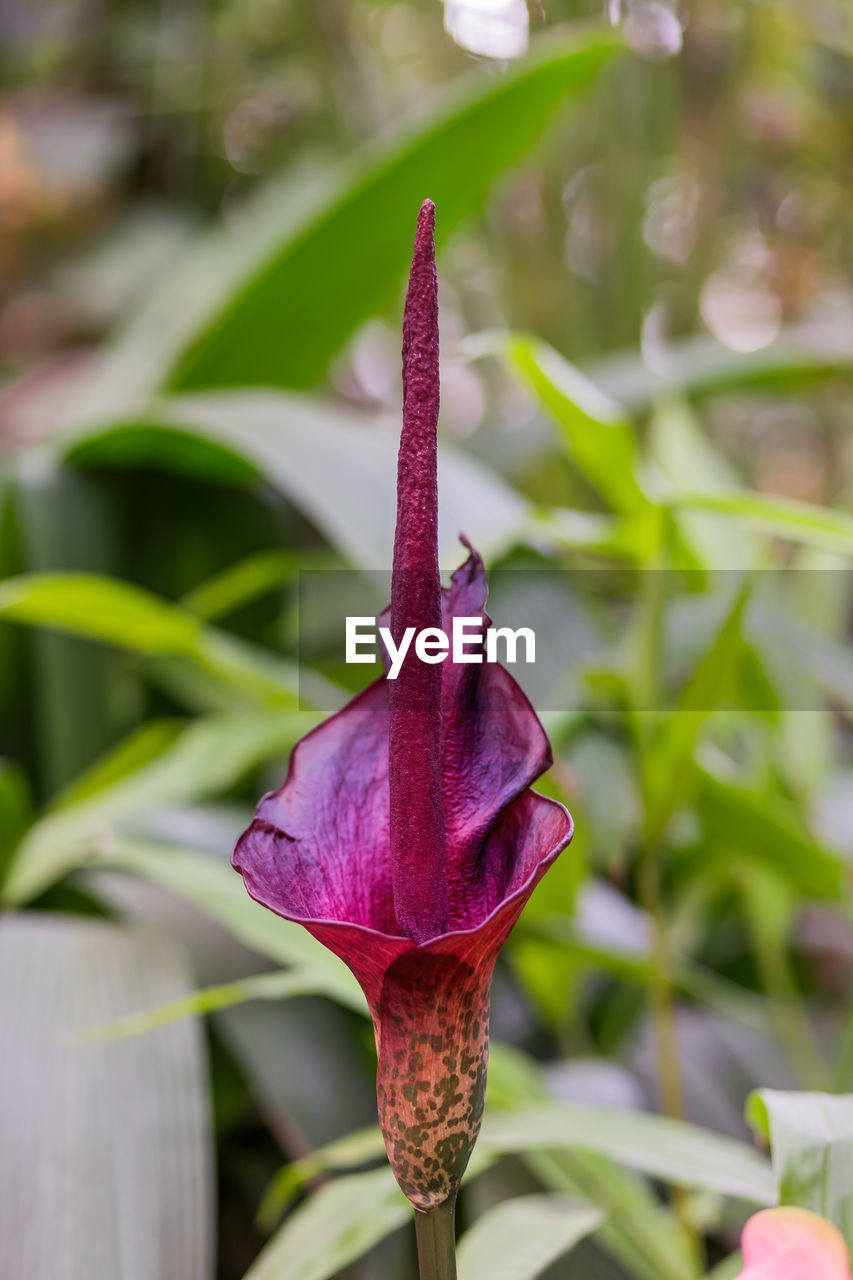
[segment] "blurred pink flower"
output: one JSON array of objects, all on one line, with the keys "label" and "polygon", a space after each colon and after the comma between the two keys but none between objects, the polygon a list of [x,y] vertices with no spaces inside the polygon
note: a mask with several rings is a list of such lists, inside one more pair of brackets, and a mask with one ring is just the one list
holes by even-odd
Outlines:
[{"label": "blurred pink flower", "polygon": [[749,1219],[743,1231],[741,1244],[745,1267],[734,1280],[851,1280],[848,1251],[840,1231],[824,1218],[800,1208],[784,1207],[761,1211]]}]

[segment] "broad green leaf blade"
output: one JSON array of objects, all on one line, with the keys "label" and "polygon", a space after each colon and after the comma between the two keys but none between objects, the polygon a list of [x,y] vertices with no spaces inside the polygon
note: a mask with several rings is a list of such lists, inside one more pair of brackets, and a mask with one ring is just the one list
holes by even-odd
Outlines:
[{"label": "broad green leaf blade", "polygon": [[638,456],[632,425],[622,409],[550,347],[534,339],[517,336],[507,342],[506,351],[509,362],[556,423],[569,456],[584,476],[599,492],[615,511],[625,514],[643,513],[651,504],[638,479]]},{"label": "broad green leaf blade", "polygon": [[[175,397],[156,406],[151,412],[158,425],[140,436],[132,422],[82,430],[67,438],[63,445],[72,459],[97,465],[103,445],[118,435],[125,437],[127,453],[138,461],[168,461],[174,434],[191,431],[234,448],[310,519],[349,563],[363,569],[386,570],[390,568],[396,513],[396,435],[380,430],[369,416],[305,398],[260,392]],[[463,531],[485,557],[491,557],[510,547],[529,514],[529,504],[503,481],[474,458],[443,445],[439,458],[440,513],[439,548],[442,565],[456,567],[463,553],[458,536]],[[140,453],[132,454],[133,440],[139,443]]]},{"label": "broad green leaf blade", "polygon": [[411,1219],[411,1210],[395,1182],[390,1168],[384,1167],[367,1173],[340,1178],[326,1184],[292,1215],[246,1273],[246,1280],[328,1280]]},{"label": "broad green leaf blade", "polygon": [[[133,743],[121,747],[93,770],[88,781],[84,778],[66,800],[30,827],[12,858],[0,895],[0,899],[15,906],[26,902],[76,866],[87,865],[101,857],[119,829],[153,810],[162,809],[221,793],[257,765],[270,758],[284,755],[315,720],[311,715],[249,712],[208,717],[195,723],[176,736],[162,734],[159,753],[128,773],[125,754],[134,750]],[[151,749],[158,734],[150,725],[143,742],[134,734],[136,746]]]},{"label": "broad green leaf blade", "polygon": [[309,388],[321,380],[330,359],[360,323],[390,303],[410,257],[416,213],[425,195],[436,202],[439,244],[466,217],[479,211],[495,176],[526,157],[559,107],[589,84],[618,43],[611,32],[590,29],[544,45],[539,52],[502,77],[477,76],[461,93],[457,89],[415,129],[406,128],[389,141],[355,157],[331,178],[319,200],[252,264],[237,288],[208,313],[199,329],[180,345],[164,383],[174,389],[245,385]]},{"label": "broad green leaf blade", "polygon": [[533,1280],[581,1239],[600,1226],[604,1215],[596,1206],[555,1195],[528,1195],[502,1202],[483,1214],[461,1238],[458,1247],[458,1280]]},{"label": "broad green leaf blade", "polygon": [[151,1034],[142,1053],[138,1043],[82,1044],[75,1036],[80,1027],[119,1017],[142,1003],[178,998],[191,988],[182,953],[160,934],[65,916],[30,914],[0,922],[0,1018],[3,1028],[3,1051],[0,1055],[0,1228],[4,1274],[43,1280],[72,1275],[98,1280],[213,1280],[213,1169],[206,1065],[199,1027],[188,1022]]},{"label": "broad green leaf blade", "polygon": [[480,1143],[492,1151],[519,1152],[536,1148],[555,1150],[562,1147],[579,1148],[605,1155],[630,1168],[679,1185],[702,1188],[764,1204],[774,1203],[774,1182],[767,1160],[745,1144],[689,1124],[652,1114],[606,1108],[553,1103],[485,1117]]},{"label": "broad green leaf blade", "polygon": [[853,1245],[853,1095],[832,1095],[812,1092],[800,1093],[762,1089],[752,1094],[747,1105],[747,1116],[754,1128],[770,1141],[773,1171],[777,1182],[779,1203],[808,1209],[830,1220],[841,1230],[849,1246]]},{"label": "broad green leaf blade", "polygon": [[101,852],[98,865],[115,867],[137,874],[187,899],[203,912],[224,926],[246,945],[277,962],[295,966],[306,978],[310,976],[313,988],[366,1015],[367,1009],[363,995],[354,977],[341,961],[312,937],[302,926],[279,918],[250,898],[239,875],[227,864],[213,856],[184,848],[145,843],[139,840],[117,839]]}]

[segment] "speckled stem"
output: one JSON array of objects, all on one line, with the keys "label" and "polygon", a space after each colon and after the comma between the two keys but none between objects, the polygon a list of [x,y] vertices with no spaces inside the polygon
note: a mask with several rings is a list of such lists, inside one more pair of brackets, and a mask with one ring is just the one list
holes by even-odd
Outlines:
[{"label": "speckled stem", "polygon": [[420,1280],[457,1280],[454,1218],[455,1214],[455,1195],[441,1204],[426,1211],[415,1210],[415,1216]]}]

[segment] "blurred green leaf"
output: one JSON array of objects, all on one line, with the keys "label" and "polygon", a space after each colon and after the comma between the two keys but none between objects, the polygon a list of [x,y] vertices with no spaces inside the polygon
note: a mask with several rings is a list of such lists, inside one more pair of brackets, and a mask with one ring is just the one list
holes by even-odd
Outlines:
[{"label": "blurred green leaf", "polygon": [[800,1093],[761,1089],[750,1095],[747,1106],[747,1118],[754,1128],[770,1142],[773,1170],[778,1187],[779,1203],[808,1209],[830,1220],[842,1231],[849,1246],[853,1245],[853,1095],[833,1095],[821,1093]]},{"label": "blurred green leaf", "polygon": [[350,1170],[385,1158],[385,1149],[380,1129],[375,1126],[354,1132],[314,1150],[307,1155],[284,1166],[275,1177],[265,1195],[258,1213],[258,1220],[261,1226],[271,1229],[292,1200],[312,1180],[330,1171]]},{"label": "blurred green leaf", "polygon": [[28,782],[23,770],[13,761],[0,757],[0,883],[8,859],[25,829],[31,814],[32,798]]},{"label": "blurred green leaf", "polygon": [[679,493],[668,496],[665,501],[672,510],[703,511],[741,520],[765,533],[797,543],[853,556],[853,517],[836,510],[800,501],[744,491],[732,493]]},{"label": "blurred green leaf", "polygon": [[764,987],[770,999],[779,1041],[784,1046],[798,1083],[804,1088],[823,1088],[829,1084],[828,1073],[803,998],[791,960],[790,945],[799,906],[796,889],[780,870],[756,859],[746,851],[732,860],[731,874],[740,891],[754,951]]},{"label": "blurred green leaf", "polygon": [[[119,747],[53,809],[32,826],[15,852],[0,894],[4,902],[19,905],[27,901],[70,870],[97,860],[110,846],[118,829],[149,812],[222,792],[258,764],[275,755],[284,755],[314,720],[311,716],[253,712],[218,716],[196,722],[175,737],[171,721],[164,729],[154,724]],[[129,773],[126,767],[128,758],[138,752],[141,744],[149,754]]]},{"label": "blurred green leaf", "polygon": [[708,846],[725,854],[733,849],[746,851],[780,869],[805,896],[839,900],[843,896],[850,876],[839,854],[821,845],[808,830],[794,805],[783,796],[755,789],[733,778],[724,777],[701,765],[697,770],[696,807],[704,827]]},{"label": "blurred green leaf", "polygon": [[388,1166],[367,1173],[339,1178],[323,1186],[292,1214],[246,1273],[246,1280],[326,1280],[363,1255],[377,1243],[411,1220],[411,1210],[395,1182]]},{"label": "blurred green leaf", "polygon": [[300,572],[335,567],[338,563],[335,558],[327,553],[314,553],[304,550],[299,552],[274,551],[260,552],[237,563],[197,587],[182,599],[181,608],[208,622],[216,621],[240,608],[298,578]]},{"label": "blurred green leaf", "polygon": [[747,578],[735,596],[734,600],[712,642],[679,695],[677,708],[665,718],[658,731],[646,744],[641,763],[642,783],[646,806],[645,837],[648,845],[653,846],[677,809],[693,777],[693,757],[701,732],[709,717],[725,698],[735,681],[741,654],[743,616],[752,588],[752,580]]},{"label": "blurred green leaf", "polygon": [[457,88],[415,128],[405,127],[391,140],[352,158],[329,182],[318,201],[267,244],[236,287],[210,312],[197,331],[172,347],[164,382],[173,388],[251,385],[308,388],[321,380],[329,360],[361,322],[391,301],[410,257],[416,211],[425,196],[436,203],[439,244],[466,217],[478,212],[496,175],[526,157],[561,104],[587,86],[619,44],[612,31],[589,29],[544,44],[531,57],[500,77],[475,76],[460,92]]},{"label": "blurred green leaf", "polygon": [[[173,432],[192,431],[236,449],[303,512],[350,564],[362,569],[389,570],[396,513],[396,436],[383,430],[367,415],[303,397],[260,392],[181,396],[156,406],[159,431],[138,437],[140,449],[135,461],[170,465]],[[497,475],[471,456],[442,445],[439,457],[440,512],[439,551],[442,565],[457,565],[462,553],[458,535],[463,531],[485,557],[494,557],[515,541],[529,513],[529,504]],[[132,423],[110,423],[104,426],[87,425],[65,438],[62,445],[71,459],[97,465],[102,445],[118,434],[129,438],[125,445],[130,453],[136,430]]]},{"label": "blurred green leaf", "polygon": [[619,1274],[624,1271],[640,1280],[696,1280],[697,1269],[691,1258],[688,1242],[673,1214],[661,1201],[645,1179],[623,1168],[612,1160],[586,1150],[574,1149],[570,1151],[537,1151],[524,1154],[525,1163],[543,1185],[554,1190],[587,1198],[601,1209],[604,1219],[596,1234],[596,1242],[621,1264]]},{"label": "blurred green leaf", "polygon": [[[579,967],[588,968],[646,988],[653,974],[653,962],[649,954],[625,946],[605,945],[583,935],[572,920],[555,915],[530,921],[523,917],[517,928],[526,933],[542,936],[559,943],[560,951]],[[752,1028],[759,1026],[769,1030],[772,1025],[772,1011],[769,1003],[760,996],[727,980],[716,972],[672,954],[669,976],[675,990],[727,1018]],[[552,982],[556,976],[556,967],[551,973]]]},{"label": "blurred green leaf", "polygon": [[53,806],[63,808],[81,803],[113,787],[131,774],[137,774],[170,749],[187,725],[179,719],[149,720],[132,732],[59,794]]},{"label": "blurred green leaf", "polygon": [[143,653],[195,653],[201,628],[197,620],[132,584],[115,579],[75,573],[45,574],[16,577],[0,584],[0,616],[12,621],[48,626],[74,634],[89,636]]},{"label": "blurred green leaf", "polygon": [[[649,453],[659,473],[676,492],[725,493],[740,489],[739,478],[723,454],[711,443],[689,404],[682,400],[670,398],[655,407],[649,430]],[[676,510],[672,514],[677,526],[680,543],[691,551],[698,566],[709,570],[744,569],[752,565],[755,557],[754,541],[739,523],[716,520],[712,513]]]},{"label": "blurred green leaf", "polygon": [[260,974],[212,987],[204,988],[175,1000],[138,1013],[134,1013],[115,1021],[81,1030],[80,1037],[89,1042],[94,1042],[125,1038],[147,1033],[188,1017],[197,1017],[253,1000],[281,1000],[325,991],[325,983],[317,983],[312,974],[294,969]]},{"label": "blurred green leaf", "polygon": [[853,348],[843,326],[804,325],[789,327],[771,344],[755,352],[742,353],[725,346],[710,335],[699,334],[667,347],[665,371],[653,371],[642,354],[631,351],[601,358],[585,368],[588,376],[608,393],[633,411],[645,410],[654,402],[670,395],[683,393],[697,400],[728,392],[773,390],[813,384],[853,370]]},{"label": "blurred green leaf", "polygon": [[537,545],[544,541],[558,550],[563,548],[642,565],[648,561],[659,548],[663,531],[663,524],[660,512],[650,505],[643,514],[617,518],[589,512],[563,508],[542,509],[531,514],[525,524],[525,531]]},{"label": "blurred green leaf", "polygon": [[533,1280],[581,1239],[600,1225],[604,1214],[595,1206],[557,1195],[529,1195],[507,1200],[486,1211],[461,1238],[458,1245],[458,1264],[459,1280]]},{"label": "blurred green leaf", "polygon": [[615,511],[626,514],[643,513],[651,504],[640,483],[638,455],[632,424],[619,405],[613,402],[581,373],[545,344],[528,337],[516,336],[507,340],[506,349],[509,362],[556,423],[569,456],[581,472]]},{"label": "blurred green leaf", "polygon": [[489,1151],[519,1152],[535,1148],[554,1150],[562,1147],[579,1148],[607,1156],[628,1167],[676,1184],[712,1190],[761,1204],[773,1203],[773,1182],[769,1165],[760,1155],[745,1144],[686,1123],[651,1114],[598,1107],[551,1103],[486,1116],[480,1141]]},{"label": "blurred green leaf", "polygon": [[256,649],[240,639],[204,626],[198,618],[136,586],[117,579],[81,574],[27,574],[0,583],[0,618],[88,637],[154,657],[173,656],[189,661],[216,680],[254,702],[280,704],[294,709],[298,702],[298,677],[294,668],[268,651]]},{"label": "blurred green leaf", "polygon": [[320,991],[362,1014],[368,1013],[364,997],[355,979],[343,963],[299,925],[279,918],[250,898],[239,875],[230,866],[214,856],[179,846],[169,846],[118,837],[98,854],[98,864],[123,869],[156,883],[187,899],[203,912],[224,926],[248,947],[273,960],[292,966],[310,980],[314,991]]}]

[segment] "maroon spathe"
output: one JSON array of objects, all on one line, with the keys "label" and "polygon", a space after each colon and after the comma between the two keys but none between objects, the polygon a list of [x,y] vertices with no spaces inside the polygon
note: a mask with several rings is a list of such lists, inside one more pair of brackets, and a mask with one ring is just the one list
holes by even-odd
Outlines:
[{"label": "maroon spathe", "polygon": [[[535,712],[510,674],[497,664],[421,664],[411,648],[396,682],[382,677],[296,745],[285,784],[260,802],[253,823],[236,844],[233,861],[252,897],[285,918],[299,922],[348,964],[365,992],[374,1025],[378,1054],[377,1092],[380,1124],[396,1178],[414,1206],[423,1210],[454,1196],[479,1131],[485,1087],[491,978],[497,955],[538,880],[572,837],[572,819],[563,807],[529,788],[551,762],[549,743]],[[439,587],[436,546],[436,425],[438,406],[438,341],[431,202],[421,208],[404,325],[404,426],[400,450],[391,622],[395,644],[406,627],[438,626],[451,635],[454,617],[479,617],[487,627],[485,568],[473,549],[446,589]]]}]

